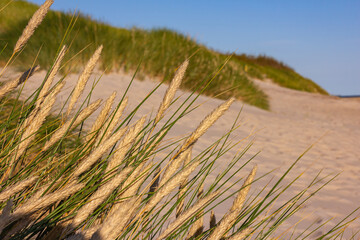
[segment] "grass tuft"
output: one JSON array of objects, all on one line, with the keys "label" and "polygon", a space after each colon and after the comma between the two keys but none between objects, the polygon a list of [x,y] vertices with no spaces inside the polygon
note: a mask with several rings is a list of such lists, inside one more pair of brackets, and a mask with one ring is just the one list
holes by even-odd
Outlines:
[{"label": "grass tuft", "polygon": [[[48,59],[52,58],[63,44],[69,45],[67,61],[62,70],[66,72],[70,71],[77,72],[85,65],[97,46],[104,45],[103,54],[101,60],[101,68],[108,71],[119,70],[134,72],[141,58],[143,63],[139,68],[138,76],[148,76],[158,78],[165,81],[170,81],[170,77],[176,68],[186,59],[191,59],[187,72],[181,84],[181,88],[193,91],[195,85],[199,84],[203,79],[213,79],[202,93],[210,96],[225,99],[233,97],[264,109],[270,109],[266,94],[253,83],[249,77],[255,77],[260,79],[269,78],[283,86],[303,91],[316,92],[326,94],[324,90],[310,80],[303,77],[290,68],[272,58],[262,56],[254,57],[243,55],[228,55],[211,50],[185,35],[166,29],[158,29],[146,30],[135,28],[130,29],[116,28],[78,13],[66,13],[50,11],[43,23],[37,30],[22,53],[22,57],[16,60],[14,66],[28,66],[31,62],[37,51],[41,48],[38,59],[38,64],[47,70],[50,66]],[[13,47],[31,15],[37,10],[36,5],[22,1],[15,1],[7,6],[0,16],[0,49],[6,48],[0,56],[0,62],[4,63],[11,56]]]},{"label": "grass tuft", "polygon": [[[51,88],[48,81],[53,81],[54,69],[58,69],[64,52],[59,50],[57,56],[48,59],[54,59],[44,80],[33,94],[23,101],[19,100],[24,82],[15,81],[21,89],[4,92],[0,99],[0,210],[0,239],[224,239],[264,239],[277,237],[282,226],[290,217],[298,212],[311,196],[329,183],[333,178],[326,181],[318,175],[300,192],[292,194],[287,191],[300,176],[288,183],[283,181],[302,156],[296,160],[272,186],[250,194],[250,187],[265,176],[255,177],[257,166],[248,174],[241,171],[255,156],[243,162],[243,157],[250,145],[236,154],[225,168],[213,177],[216,165],[226,153],[238,145],[230,141],[232,134],[239,126],[237,115],[229,131],[195,155],[191,148],[203,134],[228,110],[234,99],[230,98],[208,114],[193,133],[182,139],[164,141],[166,135],[177,122],[195,108],[194,101],[200,96],[193,92],[188,98],[184,99],[174,113],[161,121],[170,105],[179,100],[174,97],[189,61],[183,58],[179,70],[168,73],[175,76],[159,107],[158,114],[154,117],[147,115],[136,121],[135,114],[157,87],[129,114],[120,118],[127,103],[126,90],[119,103],[115,104],[115,93],[106,102],[99,124],[86,134],[80,126],[101,104],[100,98],[89,104],[92,89],[89,93],[77,90],[84,80],[81,76],[73,91],[77,92],[75,102],[82,93],[88,95],[78,110],[73,105],[69,111],[63,105],[57,117],[49,113],[63,84],[62,78]],[[355,218],[350,218],[359,210],[357,209],[318,238],[335,238],[343,234],[344,230]],[[213,211],[225,201],[236,195],[234,205],[217,221]],[[283,231],[281,234],[291,239],[311,237],[316,230],[327,225],[323,224],[315,229],[310,227],[307,233],[287,235]],[[94,49],[90,63],[84,70],[89,76],[102,50]],[[13,59],[21,59],[21,51],[11,56],[2,72],[6,72]],[[273,207],[273,203],[282,195],[287,200],[279,207]],[[210,215],[210,226],[204,224],[204,219]],[[240,189],[241,176],[248,175]],[[202,85],[212,88],[206,78]],[[186,72],[191,75],[190,63]],[[117,106],[110,114],[111,105]],[[81,134],[88,140],[80,139]]]}]

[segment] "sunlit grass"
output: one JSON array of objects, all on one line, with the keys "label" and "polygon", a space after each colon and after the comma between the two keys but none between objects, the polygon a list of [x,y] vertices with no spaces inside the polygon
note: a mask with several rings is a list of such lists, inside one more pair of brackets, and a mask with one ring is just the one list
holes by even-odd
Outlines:
[{"label": "sunlit grass", "polygon": [[[110,98],[105,101],[114,107],[100,113],[99,122],[85,132],[81,126],[99,105],[97,100],[89,100],[96,87],[85,93],[86,99],[74,110],[65,103],[57,115],[48,111],[62,87],[64,78],[50,86],[48,84],[57,69],[57,64],[66,64],[66,58],[62,61],[55,54],[48,59],[51,66],[43,82],[31,96],[20,102],[23,81],[18,81],[19,89],[5,92],[0,100],[0,172],[1,176],[0,195],[0,239],[7,239],[125,239],[264,239],[284,236],[291,239],[311,237],[314,231],[312,226],[304,233],[290,235],[278,229],[300,210],[310,197],[329,183],[334,177],[316,175],[299,192],[290,194],[288,190],[302,175],[293,176],[289,173],[301,159],[302,155],[272,184],[256,189],[252,187],[267,175],[256,175],[257,168],[252,162],[256,155],[249,159],[244,157],[251,144],[239,151],[221,171],[216,172],[216,166],[230,150],[239,146],[231,141],[234,131],[240,127],[239,116],[234,116],[233,124],[215,141],[197,153],[193,153],[192,148],[200,137],[226,112],[234,100],[230,99],[224,102],[207,115],[194,132],[182,138],[164,141],[168,132],[183,118],[195,108],[199,94],[193,92],[183,100],[175,98],[175,93],[185,73],[192,74],[185,57],[184,63],[168,75],[174,76],[155,116],[148,114],[137,120],[134,116],[151,95],[155,93],[160,84],[152,90],[146,98],[128,114],[122,114],[127,101],[126,95],[131,86],[132,81],[119,102],[115,102]],[[101,46],[90,60],[80,77],[79,83],[68,98],[72,101],[82,89],[101,51]],[[357,209],[334,227],[324,233],[320,238],[335,238],[343,233]],[[218,219],[211,218],[211,225],[205,222],[211,211],[222,205],[228,198],[235,198],[234,202],[226,214]],[[209,79],[203,78],[194,90],[201,93],[209,86]],[[177,101],[181,101],[174,113],[168,114],[167,109]],[[285,198],[277,208],[273,204],[281,198]],[[22,52],[12,54],[14,58],[21,59]],[[251,172],[244,172],[244,167],[252,167]],[[134,77],[141,68],[141,63],[135,72]],[[6,88],[4,83],[0,91]],[[230,64],[225,59],[223,63]]]},{"label": "sunlit grass", "polygon": [[[275,60],[260,61],[245,55],[237,56],[230,56],[211,50],[185,35],[166,29],[145,30],[136,28],[128,29],[118,28],[93,20],[89,17],[72,13],[67,14],[50,11],[47,17],[23,51],[21,58],[16,59],[13,66],[23,67],[29,65],[37,51],[41,49],[37,63],[46,69],[50,66],[48,59],[54,56],[63,43],[69,46],[67,60],[73,59],[63,66],[63,71],[79,71],[96,47],[102,44],[104,45],[101,67],[109,71],[115,70],[134,71],[141,60],[142,63],[138,73],[138,78],[145,75],[162,79],[169,82],[171,74],[177,66],[181,64],[184,59],[191,57],[189,68],[181,87],[192,91],[195,85],[205,78],[209,79],[216,74],[217,70],[225,61],[229,61],[204,91],[205,95],[226,99],[232,96],[251,104],[266,109],[270,108],[267,97],[248,77],[262,78],[266,77],[283,86],[305,91],[325,93],[318,85],[296,73],[291,68],[283,69],[276,68],[280,63]],[[0,58],[0,61],[5,62],[11,54],[11,50],[28,19],[36,9],[36,5],[21,1],[16,1],[9,5],[0,16],[0,30],[1,48],[8,44]],[[272,63],[265,66],[263,63]]]}]

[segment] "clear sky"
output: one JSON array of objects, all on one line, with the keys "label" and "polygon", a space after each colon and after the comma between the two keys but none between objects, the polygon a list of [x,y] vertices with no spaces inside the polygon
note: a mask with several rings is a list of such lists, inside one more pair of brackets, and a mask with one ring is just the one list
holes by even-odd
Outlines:
[{"label": "clear sky", "polygon": [[[191,36],[201,43],[213,49],[225,52],[232,52],[252,54],[266,54],[284,62],[292,67],[301,74],[312,79],[332,94],[350,95],[355,94],[360,95],[360,0],[300,0],[296,1],[284,0],[258,0],[254,1],[218,0],[183,0],[179,1],[171,0],[140,0],[136,1],[110,0],[56,0],[51,9],[68,11],[76,9],[97,19],[119,27],[130,27],[135,26],[148,29],[159,27],[166,27]],[[40,4],[45,0],[30,0],[35,3]]]}]

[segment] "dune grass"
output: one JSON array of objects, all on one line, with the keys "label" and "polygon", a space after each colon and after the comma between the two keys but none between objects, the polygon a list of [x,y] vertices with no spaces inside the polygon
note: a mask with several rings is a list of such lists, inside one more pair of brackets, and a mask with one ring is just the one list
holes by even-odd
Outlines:
[{"label": "dune grass", "polygon": [[[5,84],[0,87],[1,96],[0,107],[0,145],[0,171],[1,175],[0,196],[0,239],[224,239],[265,239],[285,236],[290,239],[311,237],[317,228],[297,234],[275,231],[293,215],[297,213],[310,197],[329,183],[333,178],[315,176],[303,190],[293,195],[286,191],[300,176],[292,177],[288,183],[283,182],[285,178],[291,178],[289,173],[299,160],[301,156],[271,185],[252,192],[251,187],[264,176],[256,176],[257,167],[252,164],[254,157],[244,160],[244,155],[251,145],[236,154],[224,169],[216,174],[215,180],[210,176],[225,153],[238,145],[230,141],[232,134],[239,125],[239,116],[235,117],[233,125],[216,141],[198,153],[192,153],[192,147],[197,141],[228,109],[233,102],[232,98],[224,102],[206,116],[193,133],[183,138],[163,142],[167,132],[192,110],[199,95],[194,92],[182,102],[175,112],[168,116],[166,111],[176,100],[175,93],[186,71],[190,71],[187,59],[176,71],[157,113],[155,116],[148,115],[136,120],[135,115],[146,99],[127,114],[122,114],[127,102],[126,91],[117,104],[113,95],[106,100],[102,110],[90,131],[84,132],[80,126],[95,109],[100,107],[99,99],[88,102],[92,93],[83,93],[82,89],[102,49],[100,46],[92,56],[83,71],[69,101],[77,102],[79,92],[87,96],[78,109],[65,104],[58,115],[52,115],[50,111],[63,84],[64,78],[53,84],[48,84],[58,69],[56,65],[65,63],[60,54],[53,60],[49,71],[40,87],[25,101],[19,102],[23,81],[16,80],[20,88],[14,92]],[[326,230],[318,239],[335,238],[343,233],[347,225],[353,220],[350,213],[344,220]],[[207,216],[227,199],[236,198],[228,212],[218,220],[211,216],[210,225],[205,223]],[[277,208],[272,204],[282,195],[287,199]],[[242,173],[247,165],[253,165],[250,173]],[[17,52],[10,58],[21,58],[21,52]],[[207,80],[197,86],[201,89]],[[110,112],[110,105],[115,106]],[[1,71],[0,77],[7,69]],[[77,137],[82,136],[85,141]]]},{"label": "dune grass", "polygon": [[278,61],[271,57],[262,55],[258,56],[250,56],[243,54],[241,55],[234,55],[233,57],[234,61],[238,61],[243,67],[248,76],[261,80],[268,79],[284,87],[302,91],[318,93],[327,95],[328,93],[322,88],[311,80],[304,77],[299,74],[290,67],[283,63]]},{"label": "dune grass", "polygon": [[[251,104],[266,109],[270,108],[267,97],[247,76],[261,78],[266,77],[283,86],[305,91],[327,93],[311,81],[302,77],[291,69],[285,71],[269,66],[254,64],[250,56],[243,57],[241,62],[237,58],[211,50],[193,40],[189,37],[167,29],[160,29],[146,30],[135,28],[130,29],[116,28],[92,19],[88,16],[68,14],[50,11],[47,17],[35,34],[22,54],[22,58],[16,60],[13,66],[26,66],[30,64],[37,52],[41,48],[38,59],[38,64],[47,69],[50,65],[48,59],[54,56],[59,46],[66,43],[69,47],[69,58],[75,58],[69,64],[65,65],[64,69],[75,71],[79,70],[86,62],[88,58],[98,45],[104,45],[101,67],[109,71],[122,69],[133,72],[140,61],[144,62],[139,69],[138,77],[145,76],[158,77],[162,80],[169,81],[171,73],[181,64],[184,59],[191,57],[191,61],[188,72],[185,77],[181,87],[192,91],[195,85],[205,78],[214,78],[203,93],[209,96],[215,96],[222,99],[232,96]],[[0,17],[0,30],[1,48],[8,44],[0,58],[3,63],[11,54],[11,50],[25,25],[37,6],[23,1],[17,1],[8,5]],[[73,33],[66,39],[62,39],[69,31]],[[250,72],[243,71],[250,67]],[[73,56],[81,52],[76,58]],[[221,71],[217,73],[221,67]]]}]

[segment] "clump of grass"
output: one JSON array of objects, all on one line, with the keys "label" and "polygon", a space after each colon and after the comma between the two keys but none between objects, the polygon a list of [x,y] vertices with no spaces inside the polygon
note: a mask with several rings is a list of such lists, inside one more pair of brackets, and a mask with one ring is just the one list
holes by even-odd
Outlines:
[{"label": "clump of grass", "polygon": [[[120,120],[127,101],[125,95],[110,114],[111,106],[114,102],[114,93],[106,102],[99,121],[85,137],[87,141],[79,141],[73,145],[65,144],[68,140],[80,135],[77,125],[82,124],[93,111],[100,106],[100,99],[85,107],[90,97],[91,91],[79,109],[64,110],[56,117],[52,117],[57,124],[52,122],[49,110],[63,84],[63,79],[47,89],[48,81],[52,81],[53,69],[58,69],[57,65],[63,51],[60,51],[43,82],[35,92],[19,106],[20,100],[7,92],[1,99],[0,109],[5,115],[0,122],[0,157],[1,184],[0,189],[0,206],[2,210],[0,217],[0,239],[7,239],[207,239],[242,239],[249,238],[264,239],[278,234],[275,230],[291,216],[297,212],[308,199],[304,194],[313,188],[317,191],[329,182],[316,186],[324,179],[317,176],[304,190],[293,196],[287,196],[288,201],[279,208],[269,208],[295,181],[280,187],[284,179],[300,158],[295,161],[271,189],[264,189],[265,197],[260,194],[249,196],[250,186],[261,177],[256,178],[256,166],[250,173],[240,188],[232,194],[229,190],[235,188],[240,180],[233,180],[244,166],[250,164],[252,159],[245,162],[233,174],[228,173],[241,159],[248,148],[236,155],[225,169],[217,175],[214,181],[210,181],[209,177],[217,161],[228,151],[235,146],[229,140],[232,133],[238,126],[237,117],[228,132],[198,154],[192,154],[192,146],[227,110],[235,99],[229,99],[204,118],[197,129],[186,138],[177,140],[170,143],[163,141],[169,130],[182,118],[194,108],[194,102],[199,95],[191,94],[172,115],[160,122],[170,106],[179,99],[174,98],[188,64],[186,59],[175,75],[155,117],[145,116],[135,122],[134,115],[146,99]],[[227,213],[217,222],[213,213],[214,208],[231,196],[235,196],[234,204]],[[343,232],[348,223],[344,220],[320,237],[335,237]],[[211,213],[210,226],[204,223],[205,216]],[[166,150],[170,153],[160,158],[159,153]],[[79,77],[79,85],[83,85],[83,78]],[[234,182],[230,187],[226,187],[226,183]],[[26,128],[33,123],[36,127]],[[92,57],[88,66],[94,62]],[[304,237],[303,233],[295,237]],[[15,52],[14,58],[20,53]],[[46,93],[40,94],[45,89]]]},{"label": "clump of grass", "polygon": [[266,78],[272,80],[273,82],[285,87],[293,89],[298,90],[323,94],[327,95],[328,93],[321,87],[309,79],[302,76],[295,71],[290,67],[283,63],[278,61],[274,58],[263,55],[255,56],[242,54],[240,55],[233,55],[233,59],[243,66],[244,70],[248,76],[262,80]]},{"label": "clump of grass", "polygon": [[[254,105],[265,109],[269,108],[266,95],[233,65],[227,64],[221,67],[222,63],[229,61],[228,57],[200,45],[193,40],[173,31],[165,29],[143,30],[135,28],[131,29],[121,29],[93,20],[89,17],[50,11],[47,17],[28,43],[28,47],[22,51],[22,58],[17,59],[14,64],[19,66],[28,65],[33,56],[38,53],[32,49],[41,49],[38,58],[38,63],[43,67],[50,67],[48,60],[50,56],[54,56],[59,45],[65,44],[69,46],[69,55],[67,61],[73,58],[71,62],[64,66],[64,71],[79,71],[99,45],[104,46],[100,67],[109,71],[116,70],[135,71],[141,58],[143,62],[138,70],[139,74],[160,78],[161,80],[168,81],[173,71],[186,59],[192,56],[192,60],[188,68],[189,70],[182,81],[181,88],[194,90],[194,83],[199,83],[203,78],[212,79],[202,94],[226,99],[232,96]],[[26,15],[29,15],[36,10],[37,6],[20,0],[9,5],[4,11],[4,16],[0,17],[3,22],[0,26],[4,30],[0,35],[0,39],[4,39],[3,44],[8,46],[0,57],[0,61],[5,61],[10,54],[9,50],[17,40],[20,32],[27,23]],[[11,18],[11,11],[15,12],[20,8],[25,8],[29,11],[21,10],[24,15]],[[72,37],[63,38],[68,32],[73,32]],[[218,68],[222,68],[221,73]],[[56,30],[53,26],[57,26]]]},{"label": "clump of grass", "polygon": [[[117,28],[91,19],[90,17],[50,11],[47,17],[29,42],[29,47],[23,50],[22,58],[17,59],[14,64],[18,66],[25,66],[31,64],[31,59],[41,47],[38,59],[39,64],[45,68],[50,68],[49,58],[55,55],[59,45],[65,44],[70,46],[67,61],[72,60],[64,66],[63,70],[78,71],[86,64],[87,60],[99,45],[104,45],[101,68],[108,70],[116,70],[135,71],[140,60],[144,60],[137,73],[158,78],[169,82],[169,77],[173,72],[183,61],[191,56],[192,60],[188,68],[189,69],[180,87],[194,91],[194,83],[199,83],[203,78],[213,79],[204,90],[203,94],[224,99],[234,97],[261,108],[270,109],[266,94],[251,81],[248,76],[262,79],[265,75],[282,86],[305,91],[327,93],[310,80],[303,77],[292,69],[270,58],[260,57],[254,58],[250,56],[238,55],[230,56],[209,49],[190,38],[176,32],[166,29],[143,30],[138,28],[128,29]],[[9,45],[0,57],[0,62],[5,60],[13,53],[9,50],[16,42],[19,35],[26,24],[27,20],[36,9],[36,5],[21,1],[17,1],[7,6],[0,18],[0,30],[1,48],[7,44]],[[218,69],[226,60],[230,63],[223,66],[219,73]],[[73,32],[72,37],[63,38],[68,32]],[[12,12],[19,13],[13,17]],[[53,26],[57,26],[56,30]]]}]

